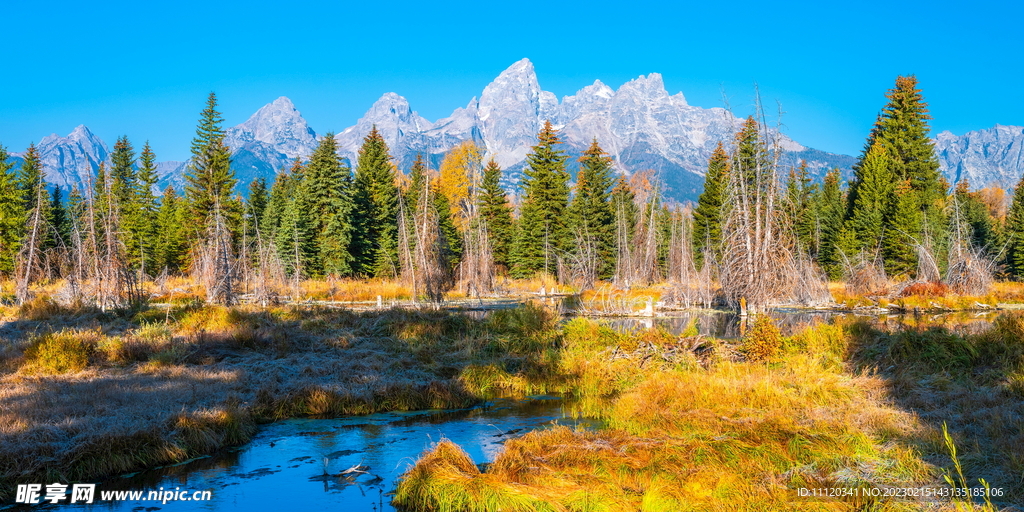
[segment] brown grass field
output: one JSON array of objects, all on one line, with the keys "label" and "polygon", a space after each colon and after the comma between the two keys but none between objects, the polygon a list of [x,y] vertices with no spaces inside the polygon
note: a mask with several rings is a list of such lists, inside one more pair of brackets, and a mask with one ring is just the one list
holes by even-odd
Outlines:
[{"label": "brown grass field", "polygon": [[[592,320],[576,319],[560,325],[551,309],[536,305],[492,312],[482,320],[440,310],[400,309],[361,311],[308,304],[266,308],[205,306],[184,281],[166,285],[166,305],[132,312],[109,312],[61,305],[43,294],[25,305],[0,307],[0,499],[7,500],[16,482],[88,480],[186,459],[249,440],[258,423],[292,417],[332,417],[384,411],[466,407],[491,397],[560,392],[577,396],[575,414],[604,419],[608,427],[597,432],[553,427],[509,441],[494,463],[479,468],[450,442],[441,441],[406,473],[394,497],[395,506],[408,511],[831,510],[1007,510],[1024,500],[1024,318],[1011,312],[976,328],[915,322],[837,321],[784,338],[765,318],[756,320],[743,341],[731,342],[654,330],[623,334]],[[1004,495],[984,500],[849,498],[841,501],[797,497],[799,487],[841,487],[863,489],[948,487],[945,476],[977,489],[980,477]],[[303,294],[315,300],[370,301],[383,294],[401,301],[402,287],[303,282]],[[529,282],[518,285],[525,294],[548,283]],[[943,434],[944,423],[958,452],[954,458]],[[993,292],[1009,298],[1017,289],[1008,286]]]}]

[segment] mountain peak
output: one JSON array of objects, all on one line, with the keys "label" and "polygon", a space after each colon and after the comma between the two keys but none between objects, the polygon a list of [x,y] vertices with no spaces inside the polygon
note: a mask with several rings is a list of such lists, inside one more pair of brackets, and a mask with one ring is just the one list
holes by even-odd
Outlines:
[{"label": "mountain peak", "polygon": [[309,155],[316,143],[316,135],[288,97],[281,96],[258,110],[244,122],[226,130],[225,142],[230,148],[239,149],[249,144],[258,143],[268,144],[277,148],[289,158],[304,157]]}]

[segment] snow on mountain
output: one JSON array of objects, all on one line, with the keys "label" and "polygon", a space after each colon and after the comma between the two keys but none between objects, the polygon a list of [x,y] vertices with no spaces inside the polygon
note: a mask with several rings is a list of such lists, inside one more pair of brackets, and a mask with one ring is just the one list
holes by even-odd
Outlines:
[{"label": "snow on mountain", "polygon": [[996,185],[1011,190],[1021,178],[1024,170],[1024,127],[997,125],[992,128],[973,131],[957,136],[948,131],[941,132],[935,138],[935,147],[944,173],[952,184],[966,178],[974,188]]},{"label": "snow on mountain", "polygon": [[246,121],[238,125],[225,130],[225,143],[231,148],[233,155],[232,166],[246,184],[257,177],[265,177],[270,183],[281,168],[287,168],[295,158],[308,158],[317,144],[316,134],[310,127],[290,100],[283,96],[261,108]]},{"label": "snow on mountain", "polygon": [[[554,94],[541,89],[532,62],[524,58],[505,70],[483,90],[479,100],[475,99],[449,117],[432,124],[414,113],[404,98],[393,93],[385,94],[356,125],[338,135],[340,151],[354,162],[364,136],[374,124],[382,131],[400,168],[406,170],[418,151],[436,164],[446,152],[463,140],[473,139],[486,149],[485,158],[493,158],[510,172],[508,184],[516,184],[527,153],[536,142],[536,136],[545,120],[549,120],[559,129],[569,155],[577,156],[596,138],[605,150],[615,158],[617,169],[625,174],[652,168],[660,173],[669,196],[678,199],[695,199],[701,190],[707,160],[719,140],[729,141],[743,122],[721,108],[705,109],[688,105],[682,93],[669,95],[658,73],[638,77],[615,90],[598,81],[559,101]],[[809,157],[811,169],[819,174],[834,166],[848,168],[852,161],[850,157],[811,150],[781,135],[780,141],[785,149]],[[785,161],[796,162],[796,156],[791,153]]]},{"label": "snow on mountain", "polygon": [[[84,125],[80,125],[64,138],[54,133],[43,138],[36,146],[44,172],[44,179],[51,184],[66,188],[77,187],[81,190],[88,188],[95,181],[94,177],[100,163],[108,160],[109,151],[105,143],[95,135]],[[23,152],[14,154],[19,157],[24,156]]]},{"label": "snow on mountain", "polygon": [[[375,125],[388,144],[397,166],[406,172],[419,152],[437,169],[444,154],[465,140],[475,141],[508,172],[504,184],[512,189],[518,184],[526,156],[545,120],[550,120],[559,131],[568,155],[578,157],[596,137],[604,150],[614,157],[617,171],[628,174],[653,168],[662,178],[667,196],[679,200],[696,199],[701,190],[707,160],[719,140],[729,144],[743,121],[722,108],[703,108],[689,105],[682,93],[668,94],[660,74],[652,73],[632,80],[614,89],[599,80],[560,100],[540,87],[533,64],[525,58],[507,68],[464,107],[455,109],[449,117],[431,122],[413,111],[407,99],[395,93],[385,93],[354,125],[336,134],[340,154],[354,165],[364,138]],[[319,138],[290,100],[282,96],[258,110],[247,121],[225,130],[225,141],[231,149],[241,192],[258,176],[272,181],[279,169],[290,166],[293,158],[308,159]],[[1012,188],[1024,171],[1024,127],[998,125],[959,136],[943,131],[934,140],[943,171],[952,183],[966,177],[974,187],[996,184]],[[109,161],[107,145],[82,125],[66,137],[46,136],[38,145],[48,181],[62,187],[85,186],[101,161]],[[832,167],[842,168],[846,177],[855,158],[808,148],[778,133],[784,167],[806,159],[813,173],[819,176]],[[170,184],[181,190],[187,162],[161,162],[158,166],[161,190]],[[575,157],[569,160],[570,171],[575,173]]]}]

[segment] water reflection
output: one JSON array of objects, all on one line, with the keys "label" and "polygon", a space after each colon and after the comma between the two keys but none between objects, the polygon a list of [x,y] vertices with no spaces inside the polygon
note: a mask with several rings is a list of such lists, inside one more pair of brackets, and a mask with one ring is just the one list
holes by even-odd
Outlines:
[{"label": "water reflection", "polygon": [[[395,510],[388,503],[397,478],[434,442],[446,437],[463,447],[478,465],[492,461],[505,441],[533,430],[559,424],[582,428],[600,428],[600,422],[573,418],[572,405],[557,397],[533,397],[526,400],[495,400],[482,407],[464,410],[391,413],[332,419],[293,419],[265,425],[250,444],[185,463],[117,477],[98,484],[98,491],[125,490],[212,490],[213,500],[208,502],[158,502],[132,501],[99,503],[92,505],[61,505],[61,509],[69,508],[126,511],[224,510],[273,511],[293,509],[373,511]],[[31,510],[54,509],[37,504]]]}]

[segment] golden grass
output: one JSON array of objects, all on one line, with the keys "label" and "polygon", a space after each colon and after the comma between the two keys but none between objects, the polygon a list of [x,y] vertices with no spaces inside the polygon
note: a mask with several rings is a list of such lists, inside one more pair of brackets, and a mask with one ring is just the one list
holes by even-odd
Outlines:
[{"label": "golden grass", "polygon": [[[610,398],[585,412],[607,420],[607,430],[577,432],[562,426],[533,432],[508,442],[492,464],[481,472],[457,446],[445,441],[430,449],[401,479],[393,503],[404,511],[577,510],[918,510],[931,507],[927,502],[857,499],[844,502],[814,501],[796,497],[797,487],[861,487],[942,486],[940,468],[950,467],[950,456],[931,409],[900,403],[901,386],[914,385],[941,401],[941,391],[925,378],[913,385],[874,370],[848,374],[848,359],[914,369],[908,358],[929,358],[924,367],[940,367],[949,359],[966,368],[978,364],[982,358],[999,357],[1020,362],[1009,366],[1015,372],[1022,371],[1024,339],[1024,317],[1003,317],[991,331],[964,339],[952,334],[919,339],[915,330],[904,336],[877,331],[861,322],[820,325],[779,341],[774,357],[745,362],[722,354],[707,368],[648,357],[632,360],[627,347],[671,346],[657,331],[623,335],[592,321],[577,319],[565,324],[558,360],[566,391]],[[952,391],[980,406],[981,393],[989,394],[988,406],[1004,408],[984,412],[993,423],[984,437],[996,451],[984,457],[975,449],[955,461],[958,473],[991,474],[1012,494],[1020,486],[1012,481],[1020,466],[1010,447],[1024,437],[1024,424],[1006,422],[1021,416],[1024,406],[993,394],[991,388],[964,388]],[[480,388],[486,383],[512,390],[529,386],[525,376],[494,367],[480,367],[463,376]],[[940,509],[972,510],[974,504],[948,502]],[[1017,373],[998,384],[1013,392]],[[951,416],[962,424],[972,413],[962,409]],[[957,357],[965,343],[977,348]],[[1006,439],[996,442],[997,431]]]}]

